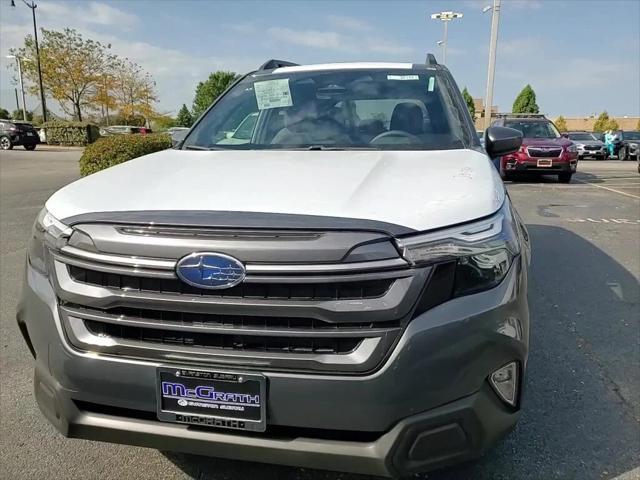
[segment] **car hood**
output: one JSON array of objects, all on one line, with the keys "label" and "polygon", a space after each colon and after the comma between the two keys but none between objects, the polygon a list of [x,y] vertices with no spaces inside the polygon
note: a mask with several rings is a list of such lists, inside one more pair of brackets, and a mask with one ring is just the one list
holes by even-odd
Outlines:
[{"label": "car hood", "polygon": [[547,146],[551,147],[552,146],[557,147],[559,146],[566,147],[574,143],[573,141],[564,137],[554,139],[542,138],[528,138],[524,137],[522,143],[523,145],[530,146],[538,147]]},{"label": "car hood", "polygon": [[573,140],[573,142],[577,145],[589,145],[604,146],[604,143],[598,140]]},{"label": "car hood", "polygon": [[489,215],[497,210],[504,201],[504,188],[497,172],[485,154],[474,150],[421,151],[297,151],[275,150],[231,151],[197,151],[165,150],[136,159],[83,178],[59,190],[46,203],[47,210],[61,220],[87,213],[139,211],[188,211],[256,212],[313,215],[373,220],[399,225],[418,231],[427,230],[460,223]]}]

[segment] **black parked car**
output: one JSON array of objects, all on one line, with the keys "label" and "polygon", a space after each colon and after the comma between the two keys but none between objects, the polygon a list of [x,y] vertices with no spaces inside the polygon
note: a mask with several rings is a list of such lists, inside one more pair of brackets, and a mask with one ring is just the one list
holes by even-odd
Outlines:
[{"label": "black parked car", "polygon": [[640,155],[640,131],[621,131],[616,134],[620,141],[615,143],[614,152],[618,157],[619,160],[630,160],[637,159]]},{"label": "black parked car", "polygon": [[18,145],[22,145],[27,150],[34,150],[40,141],[38,133],[34,127],[28,123],[9,120],[0,120],[0,148],[3,150],[9,150]]}]

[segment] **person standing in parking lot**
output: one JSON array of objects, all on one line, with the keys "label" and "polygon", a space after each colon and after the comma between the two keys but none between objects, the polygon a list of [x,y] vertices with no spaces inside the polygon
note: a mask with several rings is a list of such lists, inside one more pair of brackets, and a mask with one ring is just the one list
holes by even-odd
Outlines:
[{"label": "person standing in parking lot", "polygon": [[610,158],[614,156],[614,147],[615,135],[614,135],[612,130],[607,130],[605,133],[604,141],[605,139],[605,145],[608,151],[608,157]]}]

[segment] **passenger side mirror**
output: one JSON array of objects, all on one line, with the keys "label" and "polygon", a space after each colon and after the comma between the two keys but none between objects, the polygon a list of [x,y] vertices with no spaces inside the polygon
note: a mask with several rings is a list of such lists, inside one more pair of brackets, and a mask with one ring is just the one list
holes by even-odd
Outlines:
[{"label": "passenger side mirror", "polygon": [[490,158],[494,158],[509,154],[518,151],[522,143],[522,133],[518,130],[505,127],[494,126],[488,128],[485,133],[485,148]]},{"label": "passenger side mirror", "polygon": [[561,136],[564,138],[569,138],[569,135],[566,133],[561,133]]},{"label": "passenger side mirror", "polygon": [[184,130],[180,130],[173,132],[171,136],[171,140],[172,148],[174,148],[178,147],[185,138],[189,131],[190,130],[186,129]]}]

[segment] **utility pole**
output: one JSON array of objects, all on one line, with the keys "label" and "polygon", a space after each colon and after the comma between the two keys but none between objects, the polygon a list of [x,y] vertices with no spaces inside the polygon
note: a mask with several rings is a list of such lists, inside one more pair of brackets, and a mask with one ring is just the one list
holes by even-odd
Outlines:
[{"label": "utility pole", "polygon": [[[34,37],[36,53],[36,58],[39,82],[40,97],[42,110],[43,122],[47,122],[47,111],[44,90],[43,86],[41,66],[37,31],[37,27],[35,11],[37,5],[34,0],[30,3],[26,0],[22,0],[23,3],[32,10],[32,14],[34,31]],[[15,8],[15,0],[11,0],[11,6]]]},{"label": "utility pole", "polygon": [[20,106],[18,94],[18,89],[16,88],[14,88],[16,104],[16,110],[20,110]]},{"label": "utility pole", "polygon": [[[22,102],[23,121],[27,121],[26,105],[25,100],[25,95],[23,81],[23,77],[21,63],[21,58],[17,55],[6,55],[6,58],[12,58],[16,60],[17,65],[18,69],[19,83],[21,92]],[[18,102],[17,88],[16,91],[16,99],[17,109],[20,109]]]},{"label": "utility pole", "polygon": [[464,14],[456,12],[447,11],[445,12],[435,13],[431,15],[431,19],[440,20],[444,23],[444,36],[441,42],[443,49],[443,58],[442,63],[446,65],[446,59],[448,36],[448,23],[454,19],[462,18]]},{"label": "utility pole", "polygon": [[108,127],[110,125],[109,106],[109,95],[107,82],[108,74],[104,74],[102,78],[103,79],[104,97],[104,104],[106,112],[106,121]]},{"label": "utility pole", "polygon": [[492,17],[488,70],[486,90],[485,103],[484,126],[485,129],[489,128],[491,121],[495,72],[499,21],[501,4],[501,0],[493,0],[493,6],[484,8],[483,14],[492,9]]}]

